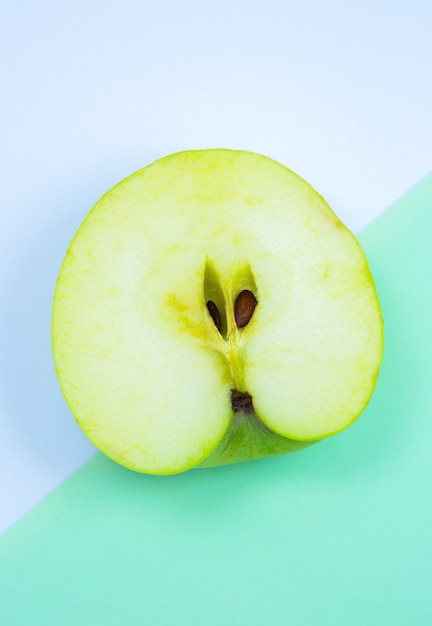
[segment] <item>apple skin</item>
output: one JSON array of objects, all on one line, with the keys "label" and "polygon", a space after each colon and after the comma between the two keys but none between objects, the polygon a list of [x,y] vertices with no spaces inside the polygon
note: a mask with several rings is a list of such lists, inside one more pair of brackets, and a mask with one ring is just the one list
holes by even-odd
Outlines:
[{"label": "apple skin", "polygon": [[[53,302],[53,349],[55,365],[62,391],[75,419],[92,442],[109,457],[132,470],[152,474],[173,474],[193,468],[209,467],[298,451],[347,428],[362,413],[374,392],[383,352],[383,321],[373,278],[359,244],[311,185],[280,164],[255,153],[217,149],[177,153],[153,163],[116,185],[95,205],[72,240],[59,275]],[[242,295],[247,317],[237,302]]]},{"label": "apple skin", "polygon": [[198,465],[199,468],[207,468],[253,460],[261,458],[295,452],[311,446],[319,441],[298,441],[284,437],[270,430],[252,411],[236,411],[233,415],[230,425],[222,440],[208,458]]}]

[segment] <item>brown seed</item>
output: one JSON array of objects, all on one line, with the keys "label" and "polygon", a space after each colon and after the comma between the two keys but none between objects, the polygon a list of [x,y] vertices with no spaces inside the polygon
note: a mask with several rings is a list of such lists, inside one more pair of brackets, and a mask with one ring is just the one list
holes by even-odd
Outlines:
[{"label": "brown seed", "polygon": [[215,325],[219,332],[221,331],[221,321],[220,314],[218,308],[214,302],[210,300],[207,303],[207,308],[212,318]]},{"label": "brown seed", "polygon": [[237,296],[234,307],[234,312],[236,324],[238,328],[242,328],[246,326],[249,322],[254,312],[255,308],[257,304],[257,300],[252,292],[248,290],[244,290]]}]

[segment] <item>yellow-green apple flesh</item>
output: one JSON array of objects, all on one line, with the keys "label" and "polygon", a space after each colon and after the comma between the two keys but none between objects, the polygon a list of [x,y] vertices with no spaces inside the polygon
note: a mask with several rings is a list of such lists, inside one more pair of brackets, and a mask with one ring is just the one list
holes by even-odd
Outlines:
[{"label": "yellow-green apple flesh", "polygon": [[361,414],[373,393],[382,357],[383,325],[378,298],[368,264],[360,245],[316,191],[300,177],[274,160],[249,152],[217,149],[182,152],[162,159],[128,177],[103,196],[87,216],[72,241],[60,271],[53,304],[53,349],[56,369],[65,398],[80,427],[100,450],[121,464],[140,472],[170,474],[198,466],[211,466],[297,450],[345,429]]}]

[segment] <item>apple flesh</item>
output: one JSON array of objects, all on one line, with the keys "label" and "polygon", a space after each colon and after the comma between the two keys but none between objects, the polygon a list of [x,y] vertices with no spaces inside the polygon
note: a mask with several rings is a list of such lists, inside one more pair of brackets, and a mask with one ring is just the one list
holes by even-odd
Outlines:
[{"label": "apple flesh", "polygon": [[298,450],[346,428],[361,414],[373,393],[382,357],[383,335],[382,317],[373,279],[359,243],[314,189],[296,174],[273,160],[248,152],[216,149],[178,153],[158,161],[127,178],[103,196],[88,215],[72,241],[60,271],[53,304],[53,354],[62,391],[78,423],[94,444],[115,461],[140,472],[167,474]]}]

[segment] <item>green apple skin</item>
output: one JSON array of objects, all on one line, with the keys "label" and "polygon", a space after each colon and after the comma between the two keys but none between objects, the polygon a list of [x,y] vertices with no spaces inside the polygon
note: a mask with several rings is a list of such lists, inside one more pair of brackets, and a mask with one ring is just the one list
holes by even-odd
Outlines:
[{"label": "green apple skin", "polygon": [[[195,467],[208,467],[300,450],[349,427],[365,409],[375,388],[383,353],[383,321],[374,282],[359,243],[314,189],[295,173],[271,159],[249,152],[218,149],[183,152],[161,159],[122,181],[101,198],[87,216],[70,245],[59,274],[53,302],[53,354],[60,385],[75,419],[93,443],[112,459],[135,471],[156,474],[174,474]],[[240,295],[246,291],[253,293],[257,303],[244,327],[237,327],[235,310]],[[216,307],[218,320],[209,312],[208,301]]]},{"label": "green apple skin", "polygon": [[280,435],[269,429],[253,412],[245,411],[235,411],[229,426],[222,440],[211,454],[198,467],[207,468],[247,461],[266,457],[295,452],[317,443],[317,441],[296,441]]}]

